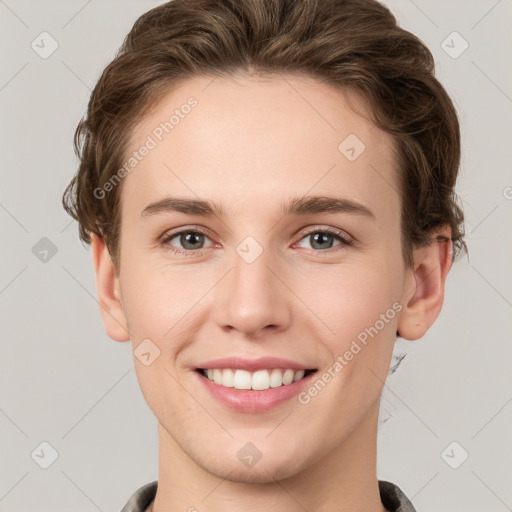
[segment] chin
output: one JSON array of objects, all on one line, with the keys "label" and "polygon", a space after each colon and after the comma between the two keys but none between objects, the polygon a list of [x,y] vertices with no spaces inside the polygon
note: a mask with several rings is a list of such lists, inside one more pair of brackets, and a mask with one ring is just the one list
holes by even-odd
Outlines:
[{"label": "chin", "polygon": [[293,476],[297,472],[288,465],[284,463],[277,466],[269,466],[269,465],[257,467],[261,461],[254,466],[246,468],[224,466],[221,472],[210,471],[218,476],[231,482],[253,484],[261,484],[274,483],[288,478]]},{"label": "chin", "polygon": [[210,460],[206,461],[196,460],[196,463],[201,466],[204,470],[218,477],[232,482],[254,484],[261,484],[272,483],[292,477],[303,469],[304,461],[292,460],[277,460],[273,457],[266,457],[263,453],[262,457],[251,466],[247,465],[237,458],[228,460],[220,458],[214,461]]}]

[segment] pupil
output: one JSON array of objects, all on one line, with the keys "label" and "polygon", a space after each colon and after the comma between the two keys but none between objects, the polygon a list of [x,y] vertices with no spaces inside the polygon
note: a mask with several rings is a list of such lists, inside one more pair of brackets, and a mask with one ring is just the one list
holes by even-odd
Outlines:
[{"label": "pupil", "polygon": [[[186,235],[182,236],[182,245],[187,248],[193,249],[197,249],[194,246],[194,238],[202,237],[203,235],[196,233],[187,233]],[[187,247],[187,243],[188,244],[192,245],[192,247]],[[195,242],[197,243],[197,239]],[[184,243],[183,241],[184,238]]]},{"label": "pupil", "polygon": [[[327,233],[317,233],[313,235],[313,239],[314,241],[312,245],[319,243],[320,245],[323,244],[327,243],[326,240],[327,239],[331,237],[331,235]],[[330,246],[329,244],[329,246],[328,249]]]}]

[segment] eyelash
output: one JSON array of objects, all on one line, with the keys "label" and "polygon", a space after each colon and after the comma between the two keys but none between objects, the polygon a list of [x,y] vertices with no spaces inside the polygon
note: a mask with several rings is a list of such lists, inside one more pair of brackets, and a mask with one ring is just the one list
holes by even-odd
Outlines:
[{"label": "eyelash", "polygon": [[[299,240],[300,241],[309,236],[316,233],[329,234],[341,242],[339,246],[323,250],[319,249],[308,249],[318,254],[323,253],[331,253],[339,250],[343,250],[344,248],[353,244],[353,240],[344,236],[343,232],[330,228],[319,228],[317,227],[303,234]],[[208,233],[198,228],[192,229],[185,229],[165,235],[161,243],[168,250],[177,254],[181,254],[187,256],[195,256],[197,252],[204,249],[186,250],[177,248],[168,244],[169,241],[178,236],[185,233],[201,234],[209,238],[210,238]]]}]

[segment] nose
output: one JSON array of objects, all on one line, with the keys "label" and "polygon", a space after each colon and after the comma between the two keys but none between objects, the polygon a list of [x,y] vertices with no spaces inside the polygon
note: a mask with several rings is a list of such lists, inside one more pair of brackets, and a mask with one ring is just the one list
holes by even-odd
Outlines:
[{"label": "nose", "polygon": [[233,251],[231,270],[215,290],[215,320],[220,327],[225,330],[236,330],[248,337],[256,339],[265,335],[269,328],[277,332],[287,328],[290,322],[293,294],[287,286],[287,279],[282,265],[271,251],[265,250],[253,261],[240,255],[245,253]]}]

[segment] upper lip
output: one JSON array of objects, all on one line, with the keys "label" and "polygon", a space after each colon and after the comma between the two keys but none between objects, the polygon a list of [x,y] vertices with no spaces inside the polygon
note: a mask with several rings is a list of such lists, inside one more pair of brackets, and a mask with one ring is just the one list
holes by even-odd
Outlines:
[{"label": "upper lip", "polygon": [[256,359],[248,359],[240,357],[225,357],[227,358],[216,359],[203,362],[197,366],[198,369],[221,369],[225,368],[238,369],[243,369],[249,371],[254,371],[262,369],[270,369],[279,368],[299,370],[315,369],[311,366],[306,366],[291,360],[273,357],[263,357]]}]

